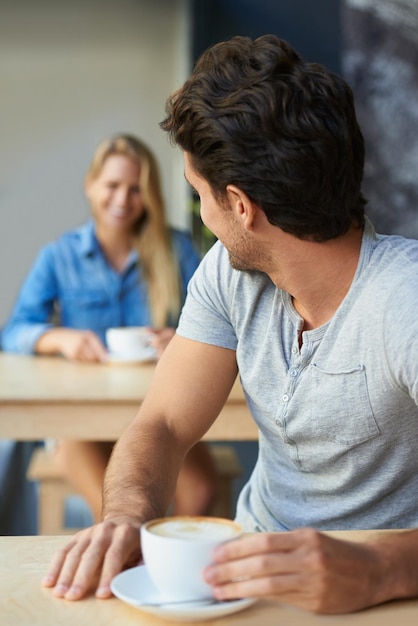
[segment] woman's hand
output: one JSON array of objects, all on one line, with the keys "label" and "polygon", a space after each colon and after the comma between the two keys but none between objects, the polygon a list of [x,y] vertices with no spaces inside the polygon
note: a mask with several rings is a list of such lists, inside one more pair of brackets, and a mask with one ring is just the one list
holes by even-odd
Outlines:
[{"label": "woman's hand", "polygon": [[355,611],[384,601],[384,591],[388,574],[377,549],[372,544],[348,542],[335,539],[311,529],[303,529],[289,532],[275,533],[259,533],[226,543],[215,550],[215,564],[206,569],[205,578],[212,585],[215,598],[222,600],[249,597],[267,597],[316,613],[345,613]]},{"label": "woman's hand", "polygon": [[175,334],[175,329],[168,327],[159,330],[150,328],[149,330],[150,334],[149,345],[153,347],[156,351],[159,358]]},{"label": "woman's hand", "polygon": [[101,362],[107,359],[108,354],[105,347],[96,333],[88,330],[82,330],[58,327],[47,331],[40,337],[35,347],[36,354],[61,354],[68,359],[86,362]]},{"label": "woman's hand", "polygon": [[95,589],[95,597],[104,599],[111,597],[110,583],[115,576],[124,569],[138,564],[141,556],[140,545],[139,525],[128,521],[113,521],[107,520],[77,533],[62,550],[58,551],[53,557],[48,571],[42,581],[42,585],[53,589],[53,593],[56,597],[71,600],[78,600],[84,597],[90,590]]}]

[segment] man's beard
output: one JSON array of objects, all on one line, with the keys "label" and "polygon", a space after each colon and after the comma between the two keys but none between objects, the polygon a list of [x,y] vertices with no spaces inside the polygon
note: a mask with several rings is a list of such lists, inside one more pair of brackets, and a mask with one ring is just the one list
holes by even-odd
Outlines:
[{"label": "man's beard", "polygon": [[229,250],[228,251],[229,261],[232,268],[239,271],[252,272],[261,272],[265,273],[268,266],[268,262],[267,258],[260,254],[255,255],[253,250],[248,249],[245,255],[246,250],[240,251],[239,256]]},{"label": "man's beard", "polygon": [[247,261],[241,258],[239,258],[232,253],[228,251],[229,259],[230,264],[233,269],[241,271],[251,271],[256,269]]},{"label": "man's beard", "polygon": [[236,270],[243,271],[260,271],[264,272],[268,266],[269,259],[264,250],[249,237],[244,235],[240,238],[229,238],[233,242],[230,248],[224,244],[228,252],[229,260],[231,267]]}]

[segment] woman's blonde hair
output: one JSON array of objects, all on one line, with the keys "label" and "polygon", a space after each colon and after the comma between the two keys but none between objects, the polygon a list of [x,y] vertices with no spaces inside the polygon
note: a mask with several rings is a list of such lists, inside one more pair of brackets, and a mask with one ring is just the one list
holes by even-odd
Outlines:
[{"label": "woman's blonde hair", "polygon": [[117,134],[101,142],[95,152],[87,173],[87,179],[93,180],[99,176],[105,161],[111,155],[116,154],[125,156],[135,162],[140,168],[139,185],[145,208],[145,213],[138,222],[134,245],[138,253],[142,274],[147,284],[152,322],[157,329],[177,323],[181,305],[181,288],[178,264],[173,249],[169,230],[166,220],[164,203],[160,180],[159,167],[155,157],[149,148],[136,137],[126,134]]}]

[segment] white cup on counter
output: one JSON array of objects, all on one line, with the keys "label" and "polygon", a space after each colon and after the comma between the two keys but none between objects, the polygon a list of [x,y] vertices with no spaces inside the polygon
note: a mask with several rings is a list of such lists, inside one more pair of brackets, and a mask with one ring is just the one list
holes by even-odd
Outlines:
[{"label": "white cup on counter", "polygon": [[120,327],[118,328],[109,328],[106,332],[106,343],[111,359],[119,360],[143,360],[156,358],[156,351],[150,344],[150,339],[152,335],[147,327]]},{"label": "white cup on counter", "polygon": [[212,555],[214,548],[222,543],[238,538],[242,533],[241,527],[232,520],[221,518],[200,516],[176,516],[152,520],[146,523],[141,528],[141,544],[144,560],[149,576],[164,600],[179,602],[203,601],[213,598],[211,587],[203,578],[203,571],[212,561]]}]

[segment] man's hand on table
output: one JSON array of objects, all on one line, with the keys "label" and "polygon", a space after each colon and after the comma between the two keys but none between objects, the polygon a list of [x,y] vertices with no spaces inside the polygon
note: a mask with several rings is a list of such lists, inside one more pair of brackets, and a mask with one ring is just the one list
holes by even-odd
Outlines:
[{"label": "man's hand on table", "polygon": [[56,553],[51,562],[48,572],[42,581],[43,587],[53,587],[53,594],[57,597],[69,600],[78,600],[82,598],[96,586],[95,592],[96,598],[106,598],[111,597],[110,585],[112,578],[127,567],[137,565],[141,558],[140,548],[139,525],[128,522],[114,522],[107,520],[77,533],[67,544],[64,548]]},{"label": "man's hand on table", "polygon": [[206,570],[206,579],[214,588],[214,594],[217,599],[224,600],[247,597],[267,597],[316,613],[348,613],[382,602],[387,591],[388,571],[379,552],[372,544],[343,541],[327,536],[310,528],[280,533],[259,533],[224,544],[215,551],[215,564]]},{"label": "man's hand on table", "polygon": [[[316,613],[333,614],[354,612],[396,598],[417,597],[418,583],[411,573],[416,570],[416,557],[418,550],[418,532],[412,530],[366,542],[343,541],[311,529],[301,529],[282,533],[255,533],[219,546],[214,553],[214,564],[205,570],[205,578],[213,588],[214,596],[220,600],[250,597],[269,598]],[[113,578],[124,569],[139,564],[141,556],[139,527],[140,523],[129,518],[113,518],[77,533],[64,548],[55,554],[43,583],[44,587],[52,587],[55,597],[78,601],[94,589],[97,598],[111,598],[110,584]]]}]

